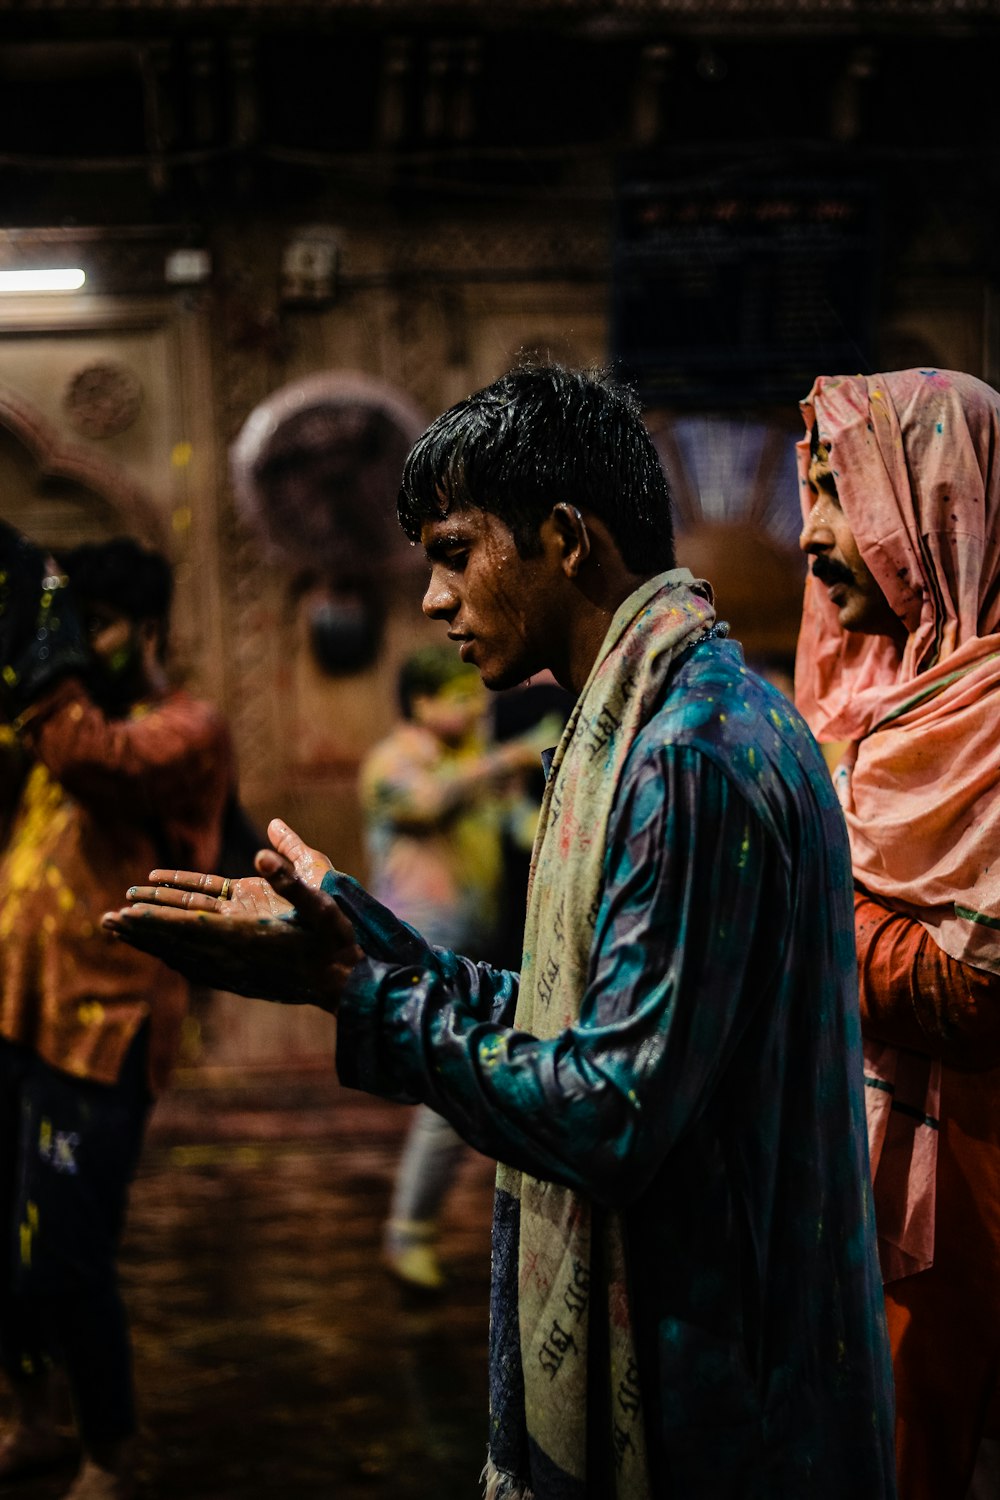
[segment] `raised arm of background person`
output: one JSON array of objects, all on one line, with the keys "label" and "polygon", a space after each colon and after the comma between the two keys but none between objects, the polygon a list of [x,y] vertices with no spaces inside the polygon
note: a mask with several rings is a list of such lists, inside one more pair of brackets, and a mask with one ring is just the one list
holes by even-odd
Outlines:
[{"label": "raised arm of background person", "polygon": [[93,810],[105,811],[116,819],[161,822],[167,817],[173,827],[191,827],[193,840],[189,857],[195,865],[212,860],[204,858],[195,830],[216,825],[231,779],[231,744],[223,718],[211,705],[181,692],[145,705],[128,717],[110,718],[94,703],[78,679],[70,677],[39,698],[21,717],[20,733],[23,744],[73,796]]},{"label": "raised arm of background person", "polygon": [[642,1193],[673,1144],[717,1090],[753,1008],[768,1001],[768,981],[781,962],[774,924],[788,908],[789,864],[785,853],[720,767],[697,749],[661,745],[629,764],[609,830],[604,887],[596,926],[590,979],[578,1024],[545,1042],[491,1019],[498,976],[439,951],[434,960],[402,967],[367,960],[354,971],[340,1003],[337,1066],[342,1083],[390,1096],[424,1101],[444,1116],[478,1149],[534,1176],[566,1183],[609,1205],[627,1203]]},{"label": "raised arm of background person", "polygon": [[919,921],[893,911],[860,890],[854,892],[862,1027],[874,1039],[939,1058],[948,1066],[971,1071],[987,1070],[1000,1064],[1000,976],[958,961],[943,951]]},{"label": "raised arm of background person", "polygon": [[362,798],[369,812],[387,820],[397,828],[417,830],[436,827],[458,809],[481,802],[486,794],[505,785],[520,772],[538,766],[541,750],[534,740],[523,739],[488,748],[472,759],[443,756],[439,750],[429,754],[426,746],[410,747],[409,753],[402,753],[398,740],[373,752],[362,774]]}]

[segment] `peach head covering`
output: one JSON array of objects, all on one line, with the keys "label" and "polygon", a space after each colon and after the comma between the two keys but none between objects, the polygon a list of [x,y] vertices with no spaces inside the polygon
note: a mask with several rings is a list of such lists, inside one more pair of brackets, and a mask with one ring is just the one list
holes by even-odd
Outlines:
[{"label": "peach head covering", "polygon": [[803,513],[808,516],[814,497],[807,482],[812,428],[827,445],[839,500],[866,563],[908,633],[904,648],[888,637],[845,632],[825,589],[811,575],[807,582],[796,669],[796,702],[819,739],[853,741],[853,767],[842,788],[856,878],[873,896],[918,919],[947,954],[978,967],[1000,972],[1000,449],[1000,395],[980,380],[958,372],[916,369],[872,376],[820,377],[802,406],[808,435],[798,446]]}]

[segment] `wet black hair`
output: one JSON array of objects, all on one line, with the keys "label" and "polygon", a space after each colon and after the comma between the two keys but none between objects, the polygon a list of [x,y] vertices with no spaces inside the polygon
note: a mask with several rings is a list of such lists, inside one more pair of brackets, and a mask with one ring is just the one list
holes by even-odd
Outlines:
[{"label": "wet black hair", "polygon": [[161,623],[164,636],[169,618],[173,592],[173,576],[170,563],[161,553],[144,548],[130,537],[120,536],[105,542],[81,544],[61,556],[59,561],[69,578],[74,594],[85,603],[100,603],[110,607],[134,621],[154,619]]},{"label": "wet black hair", "polygon": [[463,662],[454,647],[430,645],[411,654],[404,662],[399,672],[397,686],[400,710],[405,719],[412,718],[414,698],[421,696],[435,696],[449,683],[463,677],[472,676],[479,680],[478,670],[470,664]]},{"label": "wet black hair", "polygon": [[509,527],[522,558],[538,554],[540,525],[556,504],[567,503],[599,517],[607,525],[629,570],[649,575],[675,566],[669,485],[633,392],[601,371],[573,371],[557,365],[520,366],[439,416],[413,447],[405,463],[398,505],[399,522],[409,539],[418,541],[422,524],[470,505],[495,514]]}]

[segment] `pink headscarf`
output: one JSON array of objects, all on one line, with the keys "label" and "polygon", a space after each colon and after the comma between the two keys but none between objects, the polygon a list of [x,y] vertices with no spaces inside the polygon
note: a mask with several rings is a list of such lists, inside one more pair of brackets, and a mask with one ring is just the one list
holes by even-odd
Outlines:
[{"label": "pink headscarf", "polygon": [[1000,595],[1000,394],[966,374],[936,370],[909,370],[869,377],[820,377],[802,406],[808,435],[798,446],[803,512],[808,517],[814,498],[807,481],[813,425],[829,451],[841,505],[864,559],[909,636],[903,649],[888,637],[844,632],[825,589],[811,575],[807,582],[796,669],[796,702],[819,739],[854,741],[854,765],[843,789],[855,877],[873,896],[918,919],[947,954],[978,967],[1000,972],[1000,693]]}]

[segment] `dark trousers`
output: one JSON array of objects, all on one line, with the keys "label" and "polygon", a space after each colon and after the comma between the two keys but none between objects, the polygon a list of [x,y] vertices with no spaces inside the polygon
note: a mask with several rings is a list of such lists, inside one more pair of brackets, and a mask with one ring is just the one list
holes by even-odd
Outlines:
[{"label": "dark trousers", "polygon": [[136,1430],[128,1325],[118,1286],[116,1264],[130,1184],[136,1168],[151,1100],[146,1081],[146,1037],[143,1031],[129,1050],[119,1081],[113,1087],[78,1079],[49,1067],[28,1050],[0,1040],[0,1361],[15,1385],[42,1375],[56,1361],[65,1367],[84,1445],[117,1441]]}]

